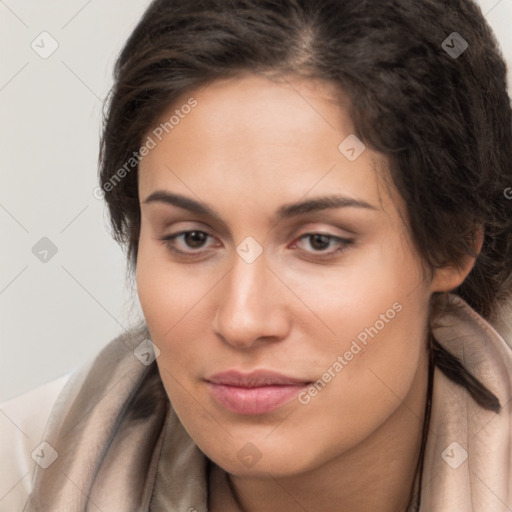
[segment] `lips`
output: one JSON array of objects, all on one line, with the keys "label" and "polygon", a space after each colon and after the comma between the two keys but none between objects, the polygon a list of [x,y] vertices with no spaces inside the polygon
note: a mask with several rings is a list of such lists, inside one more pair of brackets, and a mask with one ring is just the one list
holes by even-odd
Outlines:
[{"label": "lips", "polygon": [[235,413],[249,415],[264,414],[280,407],[295,397],[304,388],[312,382],[287,376],[272,371],[260,370],[245,374],[235,370],[232,370],[216,374],[206,379],[208,387],[216,401],[225,408]]}]

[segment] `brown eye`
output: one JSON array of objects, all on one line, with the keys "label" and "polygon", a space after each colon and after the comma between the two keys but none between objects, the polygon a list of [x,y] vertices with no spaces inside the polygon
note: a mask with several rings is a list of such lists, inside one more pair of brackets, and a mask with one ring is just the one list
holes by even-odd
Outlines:
[{"label": "brown eye", "polygon": [[189,247],[194,248],[198,248],[202,247],[205,241],[209,235],[204,232],[200,231],[188,231],[190,232],[183,233],[185,242]]},{"label": "brown eye", "polygon": [[[303,252],[320,257],[333,257],[340,254],[350,246],[353,242],[353,240],[323,233],[307,233],[299,237],[298,241],[293,244],[295,245],[299,245]],[[309,243],[305,243],[306,239]]]},{"label": "brown eye", "polygon": [[214,239],[211,235],[203,231],[197,230],[189,230],[175,233],[159,239],[170,251],[179,256],[185,258],[196,258],[201,256],[204,251],[200,250],[207,246],[208,240],[209,238]]},{"label": "brown eye", "polygon": [[329,235],[319,234],[312,234],[314,235],[309,235],[310,237],[310,246],[316,249],[322,250],[329,246],[329,241],[330,243],[331,238]]}]

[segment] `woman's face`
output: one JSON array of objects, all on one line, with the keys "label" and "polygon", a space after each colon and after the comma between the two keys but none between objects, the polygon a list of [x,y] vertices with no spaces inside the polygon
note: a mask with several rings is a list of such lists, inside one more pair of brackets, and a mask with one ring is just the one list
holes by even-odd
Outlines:
[{"label": "woman's face", "polygon": [[[363,149],[353,134],[353,125],[330,84],[289,76],[281,84],[250,74],[217,82],[189,94],[167,111],[144,138],[152,147],[140,163],[139,186],[142,219],[137,266],[138,294],[152,339],[161,352],[157,362],[166,391],[183,424],[200,448],[215,462],[234,475],[293,475],[318,467],[364,443],[409,402],[411,415],[421,416],[419,396],[424,394],[427,311],[430,294],[441,284],[426,279],[400,214],[405,212],[401,200],[382,180],[383,157],[367,148]],[[282,374],[281,381],[231,381],[213,376],[231,370],[245,375],[259,370]]]}]

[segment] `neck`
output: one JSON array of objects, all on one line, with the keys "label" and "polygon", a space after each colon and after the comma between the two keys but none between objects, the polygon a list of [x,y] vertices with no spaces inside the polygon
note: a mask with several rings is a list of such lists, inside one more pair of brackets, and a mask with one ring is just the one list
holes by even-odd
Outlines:
[{"label": "neck", "polygon": [[303,512],[307,510],[321,510],[325,512],[359,512],[367,510],[378,510],[382,512],[405,512],[411,504],[411,493],[418,467],[422,445],[428,385],[428,357],[424,357],[419,367],[408,395],[401,401],[396,396],[398,406],[393,415],[361,443],[339,457],[313,470],[299,474],[285,477],[253,478],[228,475],[230,485],[236,506],[221,508],[225,512],[238,509],[243,512],[276,512],[284,510],[291,512]]}]

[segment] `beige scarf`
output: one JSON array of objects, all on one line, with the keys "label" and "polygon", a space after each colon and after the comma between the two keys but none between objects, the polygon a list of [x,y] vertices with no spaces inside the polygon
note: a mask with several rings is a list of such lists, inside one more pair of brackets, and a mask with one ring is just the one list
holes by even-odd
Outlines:
[{"label": "beige scarf", "polygon": [[[55,462],[48,468],[37,467],[33,478],[33,490],[24,512],[113,512],[207,512],[209,483],[224,489],[219,495],[228,508],[234,505],[227,490],[225,474],[202,453],[181,424],[164,391],[155,362],[147,367],[134,355],[134,350],[149,334],[146,328],[139,328],[116,338],[99,354],[95,361],[70,380],[57,400],[43,438],[59,453]],[[445,314],[433,332],[438,342],[463,362],[464,366],[499,398],[503,410],[499,415],[483,409],[475,403],[466,390],[451,381],[435,367],[430,429],[425,452],[420,512],[512,512],[512,351],[495,329],[458,297],[452,294],[451,299],[458,307],[457,312]]]}]

